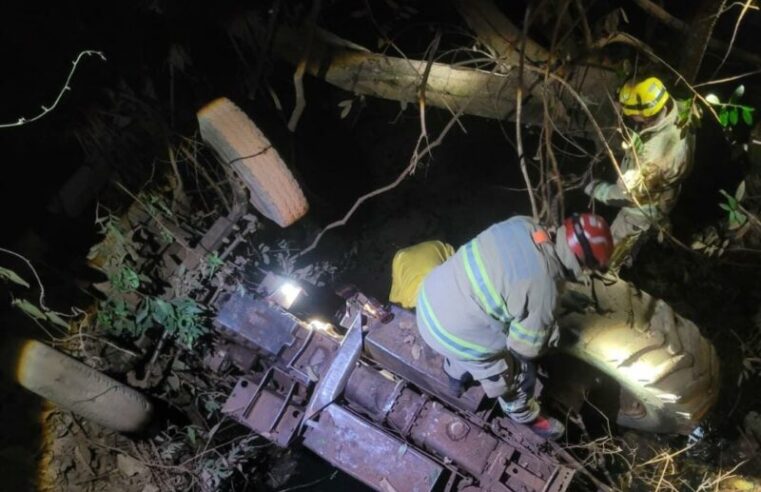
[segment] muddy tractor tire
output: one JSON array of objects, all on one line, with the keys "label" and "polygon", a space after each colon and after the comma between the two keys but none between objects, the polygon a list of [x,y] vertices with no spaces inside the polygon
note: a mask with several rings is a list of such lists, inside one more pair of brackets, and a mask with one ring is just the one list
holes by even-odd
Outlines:
[{"label": "muddy tractor tire", "polygon": [[[591,286],[571,285],[563,297],[563,306],[576,306],[559,318],[561,327],[572,335],[560,347],[567,353],[591,365],[611,377],[620,387],[620,403],[616,420],[620,426],[651,432],[687,434],[709,410],[718,397],[719,365],[715,349],[694,323],[676,314],[670,306],[625,282],[619,281],[607,286],[596,280]],[[596,309],[592,309],[593,291],[598,301]]]},{"label": "muddy tractor tire", "polygon": [[25,340],[19,343],[16,367],[16,378],[19,384],[56,405],[115,431],[132,433],[142,431],[151,420],[153,415],[153,405],[145,396],[135,390],[40,342],[29,340]]},{"label": "muddy tractor tire", "polygon": [[213,149],[224,164],[231,166],[250,191],[250,201],[259,212],[282,227],[286,227],[305,215],[309,207],[306,199],[299,185],[277,151],[265,136],[245,113],[227,98],[219,98],[204,106],[197,114],[202,139]]}]

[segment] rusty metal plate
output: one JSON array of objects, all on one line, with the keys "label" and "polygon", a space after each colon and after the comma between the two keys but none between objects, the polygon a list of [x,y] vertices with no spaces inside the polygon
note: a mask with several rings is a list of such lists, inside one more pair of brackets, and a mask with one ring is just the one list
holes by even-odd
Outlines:
[{"label": "rusty metal plate", "polygon": [[[305,384],[320,379],[327,370],[339,346],[338,341],[317,331],[299,328],[296,333],[297,343],[285,350],[275,363],[285,367],[283,368],[290,373],[297,375]],[[283,364],[284,360],[289,362]]]},{"label": "rusty metal plate", "polygon": [[263,300],[247,295],[235,293],[225,300],[215,319],[223,334],[236,341],[259,348],[275,356],[279,355],[284,348],[291,345],[295,339],[293,333],[299,324],[296,318]]},{"label": "rusty metal plate", "polygon": [[294,380],[286,395],[280,395],[268,387],[269,378],[266,374],[264,379],[258,384],[247,378],[241,378],[222,408],[222,413],[228,415],[239,423],[247,427],[281,447],[286,447],[298,430],[303,414],[302,408],[291,404],[291,398],[298,384]]},{"label": "rusty metal plate", "polygon": [[458,416],[437,402],[431,402],[425,408],[413,426],[411,433],[412,440],[428,450],[438,455],[451,460],[476,477],[480,477],[486,466],[492,451],[497,447],[498,439],[480,428]]},{"label": "rusty metal plate", "polygon": [[398,439],[382,431],[363,419],[335,404],[331,404],[321,413],[318,423],[310,424],[305,434],[304,445],[327,461],[374,489],[384,491],[393,490],[415,492],[427,492],[433,489],[444,471],[443,467]]},{"label": "rusty metal plate", "polygon": [[365,338],[365,347],[374,360],[390,371],[407,380],[424,390],[437,396],[460,409],[471,412],[476,412],[484,401],[486,397],[480,385],[472,386],[459,398],[449,390],[446,375],[443,370],[443,357],[427,347],[418,332],[414,314],[392,305],[391,311],[394,316],[390,322],[385,324],[377,320],[369,320],[368,325],[368,334]]}]

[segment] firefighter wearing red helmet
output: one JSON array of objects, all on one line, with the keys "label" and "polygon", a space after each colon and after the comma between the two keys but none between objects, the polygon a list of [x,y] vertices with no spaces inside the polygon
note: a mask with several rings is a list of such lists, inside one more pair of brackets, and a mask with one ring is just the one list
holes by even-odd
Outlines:
[{"label": "firefighter wearing red helmet", "polygon": [[575,279],[586,269],[601,270],[607,268],[613,248],[610,230],[604,218],[586,213],[569,217],[554,235],[531,218],[517,217],[492,225],[425,276],[417,296],[417,322],[421,337],[432,349],[445,357],[445,372],[449,375],[453,393],[461,390],[466,379],[475,379],[481,384],[487,396],[498,399],[503,411],[516,422],[527,425],[536,433],[548,439],[556,439],[564,433],[564,425],[557,420],[542,413],[538,401],[534,398],[535,360],[559,336],[554,315],[559,296],[558,281]]}]

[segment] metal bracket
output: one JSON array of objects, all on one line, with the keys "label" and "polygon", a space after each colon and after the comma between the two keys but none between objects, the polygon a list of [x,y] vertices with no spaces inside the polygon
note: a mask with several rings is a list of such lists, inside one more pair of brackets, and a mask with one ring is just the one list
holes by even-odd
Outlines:
[{"label": "metal bracket", "polygon": [[337,399],[345,387],[349,377],[359,358],[362,348],[362,336],[361,313],[357,313],[346,335],[329,368],[318,383],[305,411],[302,426],[326,407]]}]

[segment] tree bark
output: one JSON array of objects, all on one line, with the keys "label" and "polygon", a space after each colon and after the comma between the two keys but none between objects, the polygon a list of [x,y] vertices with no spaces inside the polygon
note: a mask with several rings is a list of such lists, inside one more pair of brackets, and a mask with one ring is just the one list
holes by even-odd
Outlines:
[{"label": "tree bark", "polygon": [[[489,0],[457,2],[481,41],[492,49],[501,63],[492,71],[432,62],[425,89],[427,106],[489,118],[514,121],[520,51],[515,48],[520,31]],[[304,48],[306,33],[304,28],[281,26],[276,33],[273,45],[274,54],[295,66],[304,61],[306,72],[344,90],[358,94],[416,104],[427,62],[373,53],[325,31],[316,32],[306,56]],[[526,60],[533,68],[524,72],[525,86],[530,95],[523,99],[521,123],[537,127],[544,123],[543,97],[549,97],[552,122],[561,131],[579,135],[589,134],[591,129],[576,100],[568,96],[557,83],[546,83],[536,69],[549,59],[549,53],[534,41],[528,41],[525,48]],[[601,126],[614,124],[615,114],[608,102],[608,94],[615,86],[612,71],[585,66],[561,67],[571,86],[577,87]]]},{"label": "tree bark", "polygon": [[[490,48],[505,65],[518,64],[520,56],[520,37],[522,33],[496,6],[492,0],[453,0],[460,14],[475,33],[479,41]],[[603,127],[616,124],[615,110],[609,102],[609,95],[615,90],[617,82],[613,71],[587,64],[573,65],[558,64],[558,68],[549,69],[568,81],[583,97],[589,108]],[[581,112],[578,107],[578,101],[561,89],[551,92],[547,86],[552,84],[551,79],[546,79],[536,70],[524,73],[525,87],[532,88],[531,95],[538,98],[549,97],[549,105],[554,114],[549,115],[554,119],[578,120]],[[526,39],[525,54],[525,62],[540,68],[547,68],[545,64],[553,62],[553,55],[533,41]],[[582,124],[586,131],[590,130],[589,125]]]},{"label": "tree bark", "polygon": [[[417,102],[421,82],[427,65],[426,61],[387,56],[351,47],[356,46],[335,36],[315,33],[305,66],[306,73],[322,79],[335,86],[353,93],[410,103]],[[514,111],[517,82],[517,67],[504,73],[499,73],[432,62],[425,90],[427,105],[451,111],[498,119],[509,119]],[[304,53],[305,33],[303,29],[282,26],[276,34],[273,49],[275,54],[294,65],[301,63]],[[542,102],[537,100],[525,104],[523,117],[527,124],[540,124],[542,120]]]}]

